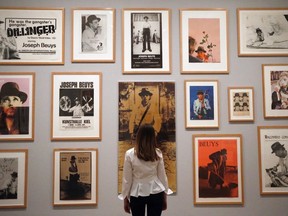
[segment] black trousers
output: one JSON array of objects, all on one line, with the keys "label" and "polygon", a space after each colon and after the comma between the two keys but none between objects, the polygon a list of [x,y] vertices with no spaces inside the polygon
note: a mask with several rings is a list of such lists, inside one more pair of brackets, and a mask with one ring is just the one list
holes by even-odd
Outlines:
[{"label": "black trousers", "polygon": [[132,213],[132,216],[145,216],[145,208],[147,204],[147,216],[161,216],[162,211],[164,192],[160,192],[162,193],[154,194],[149,195],[151,196],[144,197],[138,196],[140,197],[135,197],[131,196],[130,199],[130,205]]}]

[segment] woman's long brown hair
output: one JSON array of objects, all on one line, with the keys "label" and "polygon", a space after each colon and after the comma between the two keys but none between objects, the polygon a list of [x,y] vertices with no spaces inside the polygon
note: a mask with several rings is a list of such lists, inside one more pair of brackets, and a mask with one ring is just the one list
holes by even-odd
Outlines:
[{"label": "woman's long brown hair", "polygon": [[139,128],[136,139],[136,145],[135,149],[137,157],[145,161],[155,161],[159,159],[159,157],[156,152],[156,138],[155,131],[152,125],[148,124],[144,124]]}]

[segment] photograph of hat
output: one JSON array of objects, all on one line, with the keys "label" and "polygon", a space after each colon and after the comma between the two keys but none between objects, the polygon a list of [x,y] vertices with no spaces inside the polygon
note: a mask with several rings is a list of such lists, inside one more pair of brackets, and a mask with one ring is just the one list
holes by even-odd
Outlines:
[{"label": "photograph of hat", "polygon": [[72,155],[70,160],[76,160],[76,158],[73,154],[73,157]]},{"label": "photograph of hat", "polygon": [[198,90],[197,93],[197,95],[203,94],[202,95],[204,94],[202,90]]},{"label": "photograph of hat", "polygon": [[4,84],[3,84],[1,88],[0,95],[0,99],[1,101],[3,97],[8,96],[16,96],[20,98],[23,103],[27,100],[27,94],[19,90],[19,85],[17,83],[13,82],[8,82]]},{"label": "photograph of hat", "polygon": [[89,16],[88,16],[86,25],[90,25],[88,24],[91,23],[95,20],[98,20],[99,23],[101,20],[101,18],[100,18],[95,15],[91,15]]},{"label": "photograph of hat", "polygon": [[203,46],[198,46],[197,50],[194,51],[196,52],[199,53],[197,52],[202,52],[206,53],[206,51]]},{"label": "photograph of hat", "polygon": [[149,19],[148,16],[144,16],[143,19]]},{"label": "photograph of hat", "polygon": [[140,94],[139,92],[139,96],[142,96],[147,95],[152,96],[153,95],[149,90],[148,88],[142,88]]},{"label": "photograph of hat", "polygon": [[284,144],[280,144],[280,142],[274,142],[276,143],[272,144],[271,148],[272,150],[271,154],[272,154],[276,151],[282,149],[284,149]]}]

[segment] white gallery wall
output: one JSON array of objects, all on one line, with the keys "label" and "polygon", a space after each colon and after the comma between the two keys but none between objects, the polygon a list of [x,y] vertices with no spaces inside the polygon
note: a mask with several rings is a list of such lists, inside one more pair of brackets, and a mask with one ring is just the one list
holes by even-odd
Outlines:
[{"label": "white gallery wall", "polygon": [[[0,209],[0,216],[74,216],[79,215],[124,216],[123,203],[117,197],[118,143],[118,81],[175,81],[176,115],[177,186],[177,193],[172,196],[168,197],[168,209],[162,215],[169,216],[191,216],[196,215],[211,216],[255,216],[288,215],[288,196],[261,196],[259,186],[258,142],[257,137],[257,126],[287,126],[288,119],[264,119],[263,108],[262,75],[262,64],[279,64],[288,63],[288,57],[238,57],[237,42],[237,23],[236,8],[288,8],[288,0],[243,0],[239,1],[235,0],[147,0],[143,1],[137,0],[35,0],[0,0],[0,7],[60,7],[65,8],[65,65],[16,65],[0,66],[0,72],[35,72],[35,137],[33,142],[0,142],[0,149],[28,149],[28,197],[26,209]],[[193,198],[193,167],[192,134],[242,134],[244,205],[207,205],[195,206]],[[51,113],[51,72],[102,72],[103,76],[102,85],[102,141],[50,141]],[[122,8],[170,8],[172,13],[171,28],[171,34],[172,71],[170,75],[122,75],[122,17],[121,13]],[[179,10],[183,8],[224,8],[228,10],[228,30],[229,74],[180,74],[179,19]],[[90,206],[53,207],[53,152],[54,148],[98,148],[98,207]],[[72,18],[71,9],[77,7],[116,8],[116,63],[71,63]],[[185,129],[184,94],[184,81],[196,79],[219,80],[219,129]],[[229,123],[227,87],[243,87],[249,86],[254,87],[255,121],[248,123]]]}]

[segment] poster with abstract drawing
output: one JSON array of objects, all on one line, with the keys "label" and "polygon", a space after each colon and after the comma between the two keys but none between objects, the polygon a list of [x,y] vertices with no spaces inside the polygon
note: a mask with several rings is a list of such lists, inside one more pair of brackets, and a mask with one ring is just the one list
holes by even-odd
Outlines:
[{"label": "poster with abstract drawing", "polygon": [[288,56],[288,8],[270,8],[265,9],[251,8],[237,8],[238,28],[238,56]]},{"label": "poster with abstract drawing", "polygon": [[288,148],[288,126],[258,126],[258,144],[259,156],[260,190],[260,195],[279,194],[288,194],[288,174],[287,169],[288,165],[287,160],[288,156],[287,152]]},{"label": "poster with abstract drawing", "polygon": [[263,98],[264,108],[264,118],[288,118],[288,64],[278,65],[275,64],[271,65],[267,65],[263,64],[262,67]]},{"label": "poster with abstract drawing", "polygon": [[254,92],[253,87],[229,87],[228,90],[228,96],[229,116],[229,120],[230,122],[237,121],[254,121]]},{"label": "poster with abstract drawing", "polygon": [[229,73],[228,60],[228,50],[227,15],[227,11],[223,9],[212,9],[208,10],[196,9],[180,9],[180,43],[181,53],[180,51],[181,59],[181,73]]},{"label": "poster with abstract drawing", "polygon": [[243,184],[242,163],[241,142],[242,136],[238,134],[230,134],[224,135],[193,135],[194,165],[194,204],[243,204]]},{"label": "poster with abstract drawing", "polygon": [[157,142],[162,152],[164,157],[166,173],[169,181],[169,186],[173,192],[176,192],[176,142],[175,137],[176,131],[175,122],[176,124],[175,107],[175,83],[166,81],[160,82],[130,82],[119,82],[119,102],[118,106],[119,112],[118,162],[118,192],[121,193],[123,164],[125,152],[129,149],[135,146],[135,137],[137,130],[141,124],[152,124],[157,134]]}]

